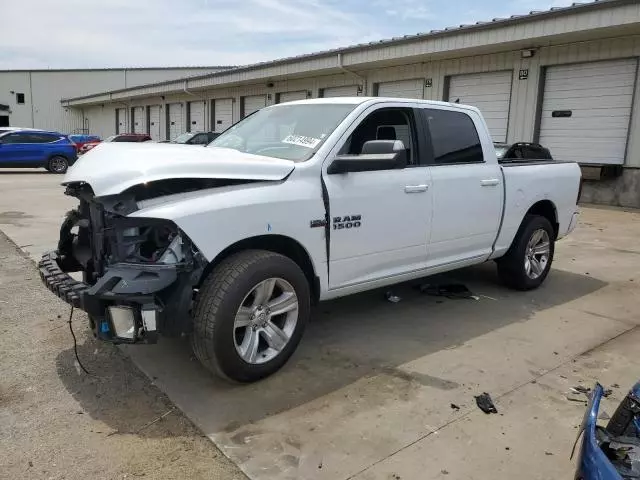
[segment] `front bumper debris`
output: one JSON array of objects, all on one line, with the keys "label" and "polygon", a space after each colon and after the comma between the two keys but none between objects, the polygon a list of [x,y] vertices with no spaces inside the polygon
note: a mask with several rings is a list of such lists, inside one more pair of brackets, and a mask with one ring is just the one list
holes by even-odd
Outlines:
[{"label": "front bumper debris", "polygon": [[86,312],[89,316],[92,330],[97,338],[114,343],[155,343],[160,330],[164,326],[166,333],[172,334],[172,321],[188,313],[191,298],[183,292],[190,292],[190,288],[185,288],[187,282],[191,282],[191,275],[186,272],[181,272],[176,265],[166,265],[116,264],[107,269],[102,277],[93,286],[74,279],[59,266],[59,254],[54,251],[44,254],[38,265],[41,279],[46,287],[67,303]]}]

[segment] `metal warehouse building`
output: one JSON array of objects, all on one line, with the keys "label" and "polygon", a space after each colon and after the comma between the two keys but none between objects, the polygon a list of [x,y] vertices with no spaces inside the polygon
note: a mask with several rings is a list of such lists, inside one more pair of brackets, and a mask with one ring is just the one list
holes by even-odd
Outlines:
[{"label": "metal warehouse building", "polygon": [[72,96],[86,95],[107,90],[133,87],[159,80],[171,80],[183,77],[217,72],[231,67],[180,67],[176,68],[159,68],[44,70],[0,70],[0,126],[13,126],[37,128],[68,133],[79,133],[93,130],[90,118],[81,116],[81,112],[61,106],[60,99]]},{"label": "metal warehouse building", "polygon": [[640,96],[638,92],[638,59],[640,55],[640,0],[602,0],[425,33],[257,64],[198,76],[87,95],[70,95],[61,102],[96,133],[106,135],[122,131],[149,132],[155,139],[170,139],[187,130],[222,130],[259,108],[276,103],[314,97],[369,95],[455,101],[478,106],[483,112],[495,141],[537,141],[549,147],[556,158],[581,162],[587,182],[582,199],[601,203],[640,207]]}]

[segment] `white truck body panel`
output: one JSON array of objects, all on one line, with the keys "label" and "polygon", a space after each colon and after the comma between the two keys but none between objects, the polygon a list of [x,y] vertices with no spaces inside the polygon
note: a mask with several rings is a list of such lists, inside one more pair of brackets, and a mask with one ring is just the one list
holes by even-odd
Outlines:
[{"label": "white truck body panel", "polygon": [[[320,299],[327,299],[478,263],[501,256],[509,248],[526,212],[539,200],[550,200],[556,206],[560,237],[574,226],[580,174],[577,164],[567,163],[505,167],[498,164],[491,138],[484,120],[476,108],[439,102],[378,98],[356,98],[307,100],[285,104],[312,103],[354,104],[354,109],[323,141],[311,159],[299,163],[244,153],[226,148],[187,149],[182,146],[149,144],[101,145],[80,159],[68,173],[64,183],[88,182],[97,196],[117,194],[134,185],[170,178],[203,178],[244,179],[254,182],[156,198],[138,203],[141,208],[129,216],[169,219],[186,233],[209,262],[230,246],[245,239],[268,235],[279,235],[295,240],[308,254],[320,287]],[[383,107],[401,107],[439,109],[463,112],[472,118],[481,142],[485,163],[446,165],[418,165],[402,169],[328,175],[327,169],[350,134],[369,113]],[[360,228],[333,231],[334,218],[361,215]],[[325,213],[330,218],[328,228],[310,228],[310,222],[325,220]],[[266,109],[285,107],[277,105]]]}]

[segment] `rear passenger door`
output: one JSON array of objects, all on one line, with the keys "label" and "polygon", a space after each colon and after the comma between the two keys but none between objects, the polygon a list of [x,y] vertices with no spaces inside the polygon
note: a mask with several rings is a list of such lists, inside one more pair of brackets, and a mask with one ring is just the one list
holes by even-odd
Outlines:
[{"label": "rear passenger door", "polygon": [[0,154],[0,160],[6,163],[18,166],[23,164],[27,166],[32,163],[37,161],[38,147],[33,141],[30,134],[26,133],[12,133],[1,137]]},{"label": "rear passenger door", "polygon": [[428,267],[435,267],[489,256],[500,225],[504,197],[502,172],[495,158],[485,158],[483,147],[478,131],[485,131],[479,116],[475,119],[463,110],[448,110],[430,106],[421,110],[421,118],[426,131],[426,144],[432,157],[430,171],[432,186],[433,212],[431,233],[428,244]]}]

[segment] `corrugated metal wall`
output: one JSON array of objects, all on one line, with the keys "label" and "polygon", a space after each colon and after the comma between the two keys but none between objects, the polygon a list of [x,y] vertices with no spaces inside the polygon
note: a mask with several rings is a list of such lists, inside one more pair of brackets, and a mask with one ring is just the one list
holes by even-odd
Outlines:
[{"label": "corrugated metal wall", "polygon": [[[156,82],[215,72],[221,70],[217,68],[181,68],[175,69],[109,70],[30,71],[0,71],[0,104],[9,105],[11,126],[33,127],[70,133],[93,128],[93,119],[82,113],[81,109],[63,108],[60,103],[61,99]],[[19,92],[25,94],[25,105],[18,105],[14,95]],[[99,119],[94,123],[103,129],[103,120]],[[104,131],[113,131],[115,127],[115,119],[110,129]],[[91,108],[92,115],[99,111]],[[99,117],[105,115],[100,112]],[[124,103],[121,107],[128,106]]]},{"label": "corrugated metal wall", "polygon": [[[411,64],[392,67],[377,67],[356,71],[358,75],[366,78],[365,92],[373,96],[375,85],[384,82],[421,79],[425,81],[424,98],[434,100],[444,100],[447,78],[458,74],[512,70],[513,74],[507,141],[530,141],[534,139],[539,98],[539,83],[545,66],[620,58],[640,57],[640,36],[627,36],[620,38],[605,39],[540,48],[532,58],[522,58],[520,50]],[[273,87],[267,87],[265,83],[245,86],[225,87],[196,92],[199,97],[208,101],[218,98],[233,98],[233,122],[240,120],[240,97],[267,94],[267,106],[276,102],[276,92],[311,90],[313,98],[318,97],[321,89],[339,86],[362,84],[362,80],[356,76],[348,74],[336,74],[278,81],[273,82]],[[637,84],[627,152],[626,165],[640,167],[640,85]],[[193,101],[194,96],[183,94],[175,94],[131,101],[128,106],[162,104]],[[528,70],[527,79],[519,79],[519,70]],[[163,139],[166,131],[165,116],[161,115]],[[116,104],[111,104],[104,109],[110,109],[112,117]],[[210,118],[206,118],[207,128],[210,128]],[[116,122],[111,122],[112,127],[112,133]],[[91,109],[91,115],[98,111]]]}]

